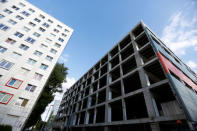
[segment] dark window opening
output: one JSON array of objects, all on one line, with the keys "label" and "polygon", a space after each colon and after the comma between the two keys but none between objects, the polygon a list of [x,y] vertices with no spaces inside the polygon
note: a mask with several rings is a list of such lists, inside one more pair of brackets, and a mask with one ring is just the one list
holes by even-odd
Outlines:
[{"label": "dark window opening", "polygon": [[89,122],[87,123],[92,124],[93,124],[94,116],[94,109],[92,109],[88,111],[89,113]]},{"label": "dark window opening", "polygon": [[125,36],[127,37],[125,38],[121,41],[119,45],[120,45],[120,49],[122,49],[128,45],[131,41],[130,35],[127,35],[129,36]]},{"label": "dark window opening", "polygon": [[99,89],[105,86],[106,86],[107,82],[107,76],[106,75],[100,79],[99,84]]},{"label": "dark window opening", "polygon": [[128,47],[121,52],[121,59],[124,60],[134,53],[133,47],[134,46],[130,45]]},{"label": "dark window opening", "polygon": [[94,106],[96,103],[96,94],[95,94],[91,96],[91,106]]},{"label": "dark window opening", "polygon": [[90,77],[87,81],[87,87],[90,83],[91,85],[91,79]]},{"label": "dark window opening", "polygon": [[100,76],[101,76],[106,73],[107,73],[107,65],[105,65],[105,66],[101,68],[101,72]]},{"label": "dark window opening", "polygon": [[99,76],[99,72],[96,72],[94,75],[94,80],[97,80]]},{"label": "dark window opening", "polygon": [[157,61],[153,63],[152,63],[145,67],[144,68],[145,71],[149,79],[150,84],[152,84],[160,81],[166,79],[165,75],[159,62]]},{"label": "dark window opening", "polygon": [[85,114],[85,112],[82,112],[80,118],[80,124],[84,124]]},{"label": "dark window opening", "polygon": [[101,107],[97,107],[97,112],[96,119],[96,123],[103,123],[105,120],[105,106],[99,106]]},{"label": "dark window opening", "polygon": [[101,61],[101,65],[104,65],[108,60],[108,56],[106,55]]},{"label": "dark window opening", "polygon": [[98,104],[104,102],[105,102],[106,98],[106,90],[105,89],[101,91],[98,93]]},{"label": "dark window opening", "polygon": [[120,100],[112,103],[110,103],[111,109],[111,120],[114,121],[119,121],[123,120],[122,104],[122,101]]},{"label": "dark window opening", "polygon": [[120,68],[119,67],[117,68],[110,73],[111,75],[111,80],[112,82],[116,80],[120,77]]},{"label": "dark window opening", "polygon": [[85,109],[87,106],[87,101],[89,100],[85,99],[83,101],[83,105],[82,109]]},{"label": "dark window opening", "polygon": [[112,99],[117,97],[121,96],[121,82],[119,81],[117,82],[112,85],[110,85],[111,97]]},{"label": "dark window opening", "polygon": [[152,89],[151,88],[151,92],[156,104],[156,113],[159,113],[156,115],[163,116],[168,116],[178,114],[182,114],[183,112],[178,103],[176,100],[175,96],[174,96],[170,86],[169,84],[163,84],[165,85],[161,85]]},{"label": "dark window opening", "polygon": [[144,32],[142,36],[140,36],[137,40],[136,38],[136,42],[139,48],[143,47],[145,45],[149,42],[148,38]]},{"label": "dark window opening", "polygon": [[[126,107],[126,111],[128,121],[130,119],[146,118],[148,117],[147,111],[144,98],[143,94],[139,94],[131,97],[129,97],[125,99]],[[134,105],[136,106],[133,106]]]},{"label": "dark window opening", "polygon": [[95,92],[97,90],[98,86],[98,82],[94,82],[96,83],[93,83],[92,88],[93,88],[93,92]]},{"label": "dark window opening", "polygon": [[131,58],[122,64],[123,75],[127,74],[128,73],[137,68],[137,65],[134,57]]},{"label": "dark window opening", "polygon": [[131,92],[142,88],[139,76],[138,72],[137,72],[133,74],[132,74],[129,76],[123,79],[124,87],[125,94],[128,93],[130,93]]},{"label": "dark window opening", "polygon": [[89,88],[90,87],[86,88],[85,92],[85,96],[88,96],[89,94]]},{"label": "dark window opening", "polygon": [[116,56],[116,57],[112,59],[110,63],[111,63],[111,68],[112,68],[119,64],[120,60],[119,62],[119,56]]},{"label": "dark window opening", "polygon": [[141,24],[137,26],[132,32],[135,37],[136,37],[144,31],[144,30]]},{"label": "dark window opening", "polygon": [[110,53],[111,58],[117,54],[119,50],[117,45],[116,47],[114,47]]},{"label": "dark window opening", "polygon": [[152,47],[150,44],[149,46],[140,51],[140,55],[143,60],[144,64],[145,63],[156,57],[155,52],[154,52]]},{"label": "dark window opening", "polygon": [[100,67],[100,63],[98,63],[95,65],[95,69],[98,70]]}]

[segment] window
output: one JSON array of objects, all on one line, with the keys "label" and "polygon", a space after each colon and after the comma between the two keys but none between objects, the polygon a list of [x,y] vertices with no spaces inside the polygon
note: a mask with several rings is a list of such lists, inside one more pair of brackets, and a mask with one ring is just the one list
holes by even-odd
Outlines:
[{"label": "window", "polygon": [[40,57],[43,53],[39,51],[35,51],[34,54],[35,55],[39,57]]},{"label": "window", "polygon": [[4,12],[8,14],[14,13],[13,12],[7,9],[5,9]]},{"label": "window", "polygon": [[62,26],[58,25],[56,26],[61,29],[62,29]]},{"label": "window", "polygon": [[54,28],[54,32],[59,33],[59,30],[55,29]]},{"label": "window", "polygon": [[41,43],[40,48],[47,49],[49,47],[47,46],[43,44],[42,45]]},{"label": "window", "polygon": [[9,27],[3,24],[0,24],[0,29],[4,31],[6,31],[10,28]]},{"label": "window", "polygon": [[60,48],[62,46],[60,44],[56,43],[55,42],[55,47]]},{"label": "window", "polygon": [[55,49],[51,49],[50,52],[54,54],[58,53],[57,52]]},{"label": "window", "polygon": [[17,10],[19,10],[19,8],[14,5],[13,4],[12,9]]},{"label": "window", "polygon": [[49,24],[45,22],[44,24],[43,22],[43,26],[47,28],[49,27]]},{"label": "window", "polygon": [[40,23],[41,20],[40,20],[36,18],[33,20],[39,23]]},{"label": "window", "polygon": [[46,37],[45,43],[46,41],[49,45],[52,41],[52,40],[47,38]]},{"label": "window", "polygon": [[7,48],[5,48],[1,46],[0,47],[0,53],[3,53],[7,51]]},{"label": "window", "polygon": [[12,58],[17,59],[21,56],[22,56],[22,55],[16,52],[13,52],[11,55]]},{"label": "window", "polygon": [[57,39],[61,42],[64,42],[64,39],[61,38]]},{"label": "window", "polygon": [[23,44],[22,43],[19,47],[20,49],[25,50],[25,51],[29,49],[29,47]]},{"label": "window", "polygon": [[27,62],[28,64],[33,65],[37,62],[36,60],[29,58]]},{"label": "window", "polygon": [[14,35],[20,38],[21,38],[25,35],[19,32],[16,32]]},{"label": "window", "polygon": [[24,107],[27,105],[28,101],[29,100],[21,97],[20,97],[16,100],[18,101],[14,104],[16,105]]},{"label": "window", "polygon": [[32,44],[35,42],[35,39],[34,39],[30,37],[29,37],[24,41],[26,41]]},{"label": "window", "polygon": [[3,59],[3,60],[0,61],[0,67],[5,69],[8,70],[15,64],[13,63],[8,61]]},{"label": "window", "polygon": [[69,32],[69,30],[65,29],[65,32]]},{"label": "window", "polygon": [[23,82],[23,81],[15,78],[11,78],[6,84],[6,86],[17,89],[20,87]]},{"label": "window", "polygon": [[37,25],[31,22],[29,22],[29,25],[33,27],[34,27],[36,26]]},{"label": "window", "polygon": [[23,29],[25,32],[29,32],[30,30],[30,28],[29,28],[25,26],[24,25]]},{"label": "window", "polygon": [[25,19],[19,15],[18,16],[17,14],[16,19],[21,20]]},{"label": "window", "polygon": [[40,14],[40,17],[43,19],[46,17]]},{"label": "window", "polygon": [[50,33],[50,36],[55,37],[56,37],[56,35],[52,33]]},{"label": "window", "polygon": [[17,22],[11,19],[7,21],[9,22],[8,23],[12,24],[13,25],[17,24]]},{"label": "window", "polygon": [[0,103],[2,104],[6,104],[10,101],[13,96],[13,94],[8,93],[0,91]]},{"label": "window", "polygon": [[40,37],[40,34],[36,32],[34,32],[33,35],[37,37]]},{"label": "window", "polygon": [[36,88],[36,86],[29,84],[28,84],[25,89],[27,91],[34,92]]},{"label": "window", "polygon": [[62,36],[64,37],[68,36],[66,34],[62,33]]},{"label": "window", "polygon": [[41,26],[39,29],[41,32],[45,32],[45,28],[44,30]]},{"label": "window", "polygon": [[30,72],[30,70],[22,67],[19,71],[19,74],[21,74],[25,76]]},{"label": "window", "polygon": [[28,12],[24,11],[21,12],[21,13],[26,16],[28,17],[30,14]]},{"label": "window", "polygon": [[49,19],[48,18],[48,22],[53,23],[53,21]]},{"label": "window", "polygon": [[4,15],[0,14],[0,19],[6,17]]},{"label": "window", "polygon": [[48,68],[48,65],[42,64],[40,65],[40,69],[45,70]]},{"label": "window", "polygon": [[20,2],[19,4],[21,7],[25,7],[25,4],[24,4]]},{"label": "window", "polygon": [[8,39],[4,42],[11,44],[12,44],[16,43],[16,41],[10,38],[6,38]]},{"label": "window", "polygon": [[47,55],[45,59],[49,61],[52,61],[53,59],[53,57]]},{"label": "window", "polygon": [[38,73],[35,73],[33,78],[36,80],[40,80],[39,81],[42,79],[43,75]]},{"label": "window", "polygon": [[30,8],[28,10],[33,13],[36,11]]}]

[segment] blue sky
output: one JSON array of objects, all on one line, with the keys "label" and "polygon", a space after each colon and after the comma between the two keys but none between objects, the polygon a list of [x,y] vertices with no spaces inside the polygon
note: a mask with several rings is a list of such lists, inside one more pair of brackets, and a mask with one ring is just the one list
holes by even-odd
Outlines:
[{"label": "blue sky", "polygon": [[[142,20],[157,34],[162,37],[164,29],[169,25],[170,25],[174,15],[175,16],[180,12],[188,17],[193,17],[194,12],[196,5],[194,0],[155,0],[135,0],[137,1],[129,0],[71,0],[73,1],[65,0],[27,0],[36,6],[69,26],[75,30],[72,36],[59,61],[60,62],[64,62],[69,69],[69,73],[68,77],[77,80],[103,56],[109,50],[141,20]],[[194,3],[194,9],[188,9],[191,3]],[[186,62],[189,61],[189,57],[182,56]],[[188,13],[184,12],[188,10]]]},{"label": "blue sky", "polygon": [[[27,0],[31,3],[64,23],[74,29],[74,32],[68,44],[58,62],[64,63],[69,68],[67,80],[67,83],[63,83],[64,89],[68,88],[85,73],[103,56],[118,42],[141,20],[153,30],[175,53],[192,68],[197,71],[197,6],[197,2],[193,0],[121,0],[59,0]],[[48,107],[47,108],[41,118],[45,118]],[[56,99],[61,99],[62,95],[56,95]]]}]

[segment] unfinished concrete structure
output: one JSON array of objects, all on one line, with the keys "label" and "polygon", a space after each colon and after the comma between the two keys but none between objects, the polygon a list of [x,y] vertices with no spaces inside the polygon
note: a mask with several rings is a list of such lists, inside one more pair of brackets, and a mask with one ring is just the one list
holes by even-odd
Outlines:
[{"label": "unfinished concrete structure", "polygon": [[88,131],[168,131],[177,128],[177,122],[182,129],[192,129],[197,121],[197,75],[186,65],[168,48],[163,43],[147,26],[141,22],[119,42],[100,60],[65,93],[62,100],[56,119],[55,123],[53,128],[57,130]]}]

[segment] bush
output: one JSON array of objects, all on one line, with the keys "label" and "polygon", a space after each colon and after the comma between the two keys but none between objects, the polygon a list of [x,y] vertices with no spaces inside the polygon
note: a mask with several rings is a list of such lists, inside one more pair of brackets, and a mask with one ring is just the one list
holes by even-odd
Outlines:
[{"label": "bush", "polygon": [[8,125],[0,125],[0,131],[12,131],[12,126]]}]

